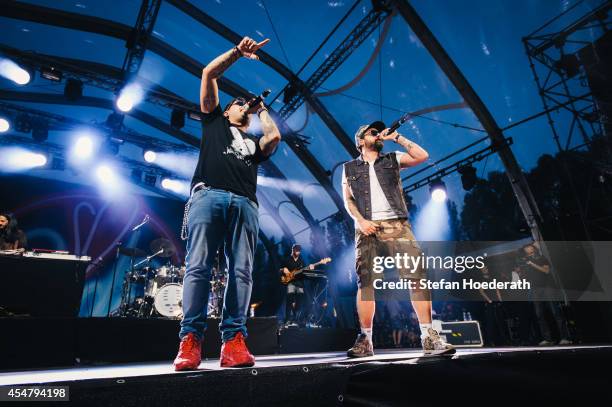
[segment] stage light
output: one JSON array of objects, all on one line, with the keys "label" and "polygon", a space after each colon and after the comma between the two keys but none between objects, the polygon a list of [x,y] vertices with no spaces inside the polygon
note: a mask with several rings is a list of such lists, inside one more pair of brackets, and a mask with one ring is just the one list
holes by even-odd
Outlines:
[{"label": "stage light", "polygon": [[80,136],[77,140],[73,149],[74,154],[77,158],[82,159],[86,159],[91,157],[93,153],[94,144],[93,139],[89,136]]},{"label": "stage light", "polygon": [[29,71],[21,67],[14,62],[8,59],[0,59],[0,75],[10,80],[19,85],[24,85],[28,84],[31,80],[31,75]]},{"label": "stage light", "polygon": [[39,167],[45,166],[48,160],[46,155],[19,147],[8,147],[4,148],[0,148],[0,171],[17,172]]},{"label": "stage light", "polygon": [[0,118],[0,133],[3,133],[8,131],[9,129],[10,131],[10,123],[7,119],[3,118]]},{"label": "stage light", "polygon": [[151,186],[155,186],[157,181],[157,175],[153,173],[145,173],[144,176],[144,184]]},{"label": "stage light", "polygon": [[283,103],[286,104],[290,102],[297,94],[297,90],[293,85],[289,84],[290,85],[287,85],[283,93]]},{"label": "stage light", "polygon": [[122,125],[124,119],[124,115],[114,112],[107,117],[106,124],[106,126],[110,128],[115,130],[119,129]]},{"label": "stage light", "polygon": [[120,146],[124,143],[124,140],[116,138],[117,137],[109,137],[107,141],[104,145],[103,148],[105,153],[110,155],[115,156],[119,153]]},{"label": "stage light", "polygon": [[64,94],[65,98],[71,101],[75,101],[81,98],[83,94],[83,84],[80,80],[69,78],[66,82],[64,89]]},{"label": "stage light", "polygon": [[52,169],[61,171],[65,170],[66,164],[65,160],[63,157],[57,156],[52,157],[51,166]]},{"label": "stage light", "polygon": [[164,178],[161,182],[162,189],[163,188],[179,194],[187,196],[189,192],[189,184],[185,181],[167,178]]},{"label": "stage light", "polygon": [[139,184],[142,180],[143,171],[139,169],[133,169],[130,176],[131,179],[134,183]]},{"label": "stage light", "polygon": [[185,123],[185,113],[183,110],[179,109],[173,109],[171,115],[171,125],[173,128],[180,129],[184,127]]},{"label": "stage light", "polygon": [[470,165],[464,166],[458,169],[458,171],[461,175],[461,179],[464,190],[468,191],[472,189],[475,185],[477,181],[476,168]]},{"label": "stage light", "polygon": [[61,82],[61,81],[63,77],[63,73],[53,67],[41,67],[40,70],[40,74],[42,78],[55,82]]},{"label": "stage light", "polygon": [[578,74],[580,70],[580,62],[575,54],[565,54],[560,57],[560,59],[554,63],[555,68],[562,70],[566,74],[568,78],[572,78]]},{"label": "stage light", "polygon": [[447,199],[446,186],[442,180],[438,179],[431,182],[430,185],[430,192],[432,200],[439,203],[443,202]]},{"label": "stage light", "polygon": [[96,175],[100,181],[106,184],[112,184],[115,180],[116,182],[116,175],[112,168],[107,165],[103,164],[103,165],[98,166],[96,170]]},{"label": "stage light", "polygon": [[137,104],[141,102],[144,96],[144,92],[141,86],[135,83],[133,83],[124,87],[121,91],[118,98],[117,97],[116,105],[119,110],[123,112],[127,112],[131,111],[133,107]]},{"label": "stage light", "polygon": [[148,150],[144,152],[144,160],[149,163],[152,163],[156,161],[157,155],[154,151]]},{"label": "stage light", "polygon": [[48,138],[48,131],[49,133],[48,124],[46,123],[38,123],[33,127],[32,132],[32,137],[35,141],[39,142],[43,142],[47,140]]},{"label": "stage light", "polygon": [[23,114],[20,114],[16,117],[15,122],[15,129],[17,132],[26,133],[30,133],[32,130],[32,124],[31,120],[27,115]]}]

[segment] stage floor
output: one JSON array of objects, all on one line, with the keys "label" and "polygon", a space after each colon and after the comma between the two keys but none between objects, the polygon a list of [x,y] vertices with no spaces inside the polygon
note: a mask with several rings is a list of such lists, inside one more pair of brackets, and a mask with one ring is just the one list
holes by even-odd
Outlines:
[{"label": "stage floor", "polygon": [[[187,376],[204,374],[224,370],[241,370],[235,369],[220,368],[218,359],[203,360],[198,371],[180,372],[174,372],[172,365],[172,361],[162,362],[119,364],[99,366],[86,366],[39,370],[0,372],[0,386],[32,384],[41,384],[59,382],[76,382],[86,380],[113,379],[119,380],[124,378],[154,376],[181,375]],[[375,362],[386,363],[417,364],[422,361],[431,360],[433,357],[424,357],[420,349],[384,349],[376,350],[377,354],[372,357],[356,359],[347,358],[345,352],[335,352],[258,356],[254,367],[245,369],[259,369],[326,364],[333,365],[343,364],[352,365]],[[531,347],[477,348],[469,348],[459,349],[456,354],[451,357],[455,359],[484,354],[499,354],[511,352],[543,352],[582,349],[611,349],[612,345],[603,346]]]}]

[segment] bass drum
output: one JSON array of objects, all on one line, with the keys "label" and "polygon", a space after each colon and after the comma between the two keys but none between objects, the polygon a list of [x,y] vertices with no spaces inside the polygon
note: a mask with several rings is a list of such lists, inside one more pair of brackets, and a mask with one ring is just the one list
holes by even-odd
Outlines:
[{"label": "bass drum", "polygon": [[157,313],[165,317],[172,318],[182,318],[182,298],[183,288],[181,284],[172,283],[165,285],[159,289],[155,296],[154,303],[154,307]]}]

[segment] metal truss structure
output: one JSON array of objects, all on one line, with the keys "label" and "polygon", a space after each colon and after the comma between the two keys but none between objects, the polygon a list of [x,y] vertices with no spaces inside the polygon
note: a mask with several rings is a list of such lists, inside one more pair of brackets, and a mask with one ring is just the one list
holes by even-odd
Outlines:
[{"label": "metal truss structure", "polygon": [[[612,86],[609,73],[612,68],[612,1],[607,1],[560,29],[552,29],[552,25],[571,12],[573,8],[566,10],[523,39],[523,43],[538,90],[559,155],[563,169],[573,192],[577,216],[581,222],[585,238],[591,240],[596,228],[612,234],[612,216],[594,216],[594,188],[605,188],[604,174],[612,175]],[[586,193],[578,193],[576,181],[569,168],[569,160],[586,159],[577,152],[585,152],[592,165],[592,174],[586,182]],[[601,181],[593,182],[598,176]]]}]

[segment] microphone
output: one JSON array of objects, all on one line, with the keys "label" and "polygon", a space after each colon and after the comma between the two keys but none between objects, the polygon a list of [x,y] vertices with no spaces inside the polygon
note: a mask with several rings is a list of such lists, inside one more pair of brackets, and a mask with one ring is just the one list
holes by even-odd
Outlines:
[{"label": "microphone", "polygon": [[248,109],[250,109],[262,102],[271,92],[271,89],[266,89],[260,95],[248,102]]},{"label": "microphone", "polygon": [[133,232],[137,230],[148,223],[150,219],[149,215],[147,214],[145,214],[145,216],[142,222],[133,228],[132,231]]},{"label": "microphone", "polygon": [[390,134],[397,130],[400,126],[404,124],[407,119],[408,119],[409,115],[404,115],[399,119],[392,123],[390,127],[389,128],[388,134]]}]

